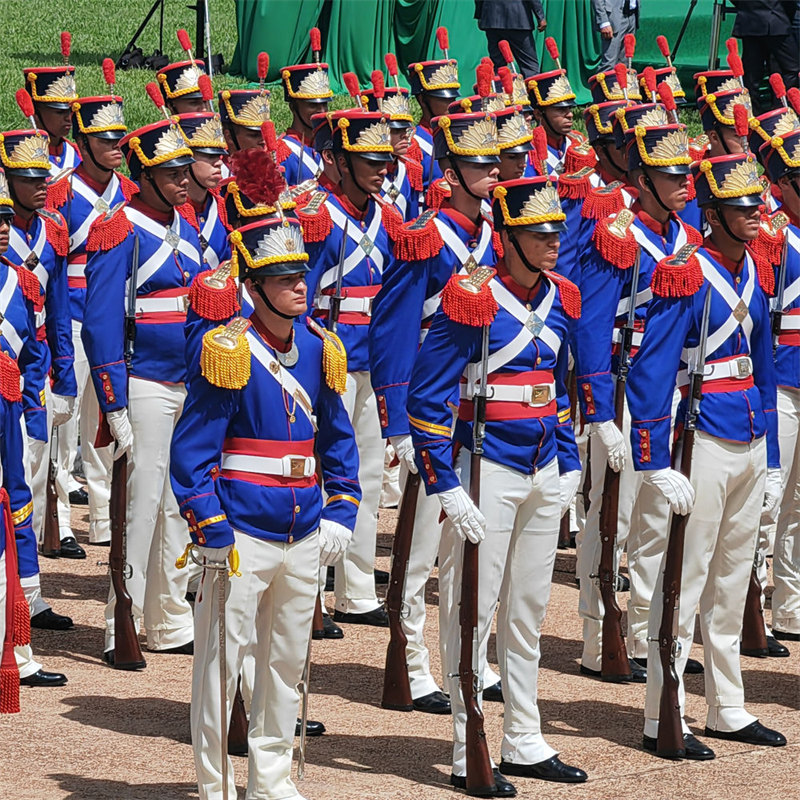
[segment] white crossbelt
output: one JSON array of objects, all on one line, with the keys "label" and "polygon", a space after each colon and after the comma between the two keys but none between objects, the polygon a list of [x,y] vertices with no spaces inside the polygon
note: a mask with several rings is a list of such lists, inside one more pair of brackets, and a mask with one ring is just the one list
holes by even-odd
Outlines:
[{"label": "white crossbelt", "polygon": [[0,292],[0,333],[7,341],[14,352],[14,355],[18,357],[22,349],[23,343],[21,338],[11,322],[7,318],[8,307],[13,297],[14,291],[18,284],[18,279],[15,270],[8,265],[6,279]]},{"label": "white crossbelt", "polygon": [[419,146],[423,153],[430,156],[433,152],[432,144],[423,138],[419,136],[415,136],[414,138],[417,142]]},{"label": "white crossbelt", "polygon": [[177,312],[186,313],[188,302],[188,289],[187,293],[176,297],[136,297],[136,314],[148,313],[171,312]]},{"label": "white crossbelt", "polygon": [[[637,292],[635,299],[635,308],[639,308],[649,302],[653,297],[652,291],[649,287],[641,291]],[[630,295],[628,294],[620,299],[616,312],[616,316],[626,316],[628,313],[630,305]]]},{"label": "white crossbelt", "polygon": [[39,217],[39,231],[32,247],[13,225],[9,234],[9,246],[18,256],[20,261],[24,263],[31,253],[37,257],[37,264],[31,271],[35,274],[46,297],[46,292],[49,279],[49,273],[41,262],[41,256],[47,241],[45,220]]},{"label": "white crossbelt", "polygon": [[[641,346],[643,336],[643,332],[634,330],[631,339],[631,346],[637,348]],[[614,328],[612,336],[612,342],[615,344],[620,344],[622,337],[620,328]]]},{"label": "white crossbelt", "polygon": [[[301,164],[305,164],[310,161],[311,165],[310,170],[316,179],[322,172],[320,163],[316,154],[310,152],[302,144],[289,136],[282,136],[284,142],[291,151],[299,160]],[[286,175],[287,184],[292,185],[290,181],[291,176]],[[298,184],[302,179],[302,173],[298,176]],[[301,169],[297,170],[301,173]]]},{"label": "white crossbelt", "polygon": [[219,217],[216,197],[212,197],[208,216],[201,229],[201,235],[206,244],[203,250],[203,258],[212,270],[219,266],[219,258],[209,243]]},{"label": "white crossbelt", "polygon": [[[340,301],[339,308],[340,312],[358,312],[371,315],[372,311],[373,297],[343,297]],[[330,310],[333,298],[329,295],[320,295],[316,305],[319,310]]]},{"label": "white crossbelt", "polygon": [[483,265],[483,259],[491,245],[492,235],[492,227],[483,219],[480,235],[477,245],[471,252],[466,245],[451,228],[437,217],[434,222],[444,243],[455,255],[459,265],[465,264],[471,255],[477,264]]},{"label": "white crossbelt", "polygon": [[297,455],[286,455],[279,458],[248,455],[222,452],[221,469],[232,471],[246,472],[290,478],[304,478],[312,476],[316,469],[316,458]]},{"label": "white crossbelt", "polygon": [[687,242],[687,234],[683,223],[678,219],[679,229],[671,252],[669,253],[649,238],[642,227],[639,226],[636,221],[630,226],[630,231],[640,247],[644,250],[657,262],[679,251]]},{"label": "white crossbelt", "polygon": [[51,159],[49,170],[51,180],[65,172],[78,166],[78,158],[76,150],[68,142],[63,141],[64,153],[63,161],[60,165]]},{"label": "white crossbelt", "polygon": [[[749,356],[740,356],[729,360],[714,362],[706,362],[703,374],[703,382],[724,379],[732,379],[747,380],[753,373],[752,361]],[[680,388],[689,384],[688,370],[680,370],[677,377],[677,384]]]},{"label": "white crossbelt", "polygon": [[68,178],[73,192],[86,200],[90,204],[91,209],[78,228],[70,235],[69,252],[73,252],[79,248],[86,242],[90,226],[100,216],[110,209],[120,183],[116,174],[112,172],[112,177],[102,195],[99,195],[78,176],[72,175]]},{"label": "white crossbelt", "polygon": [[[342,274],[346,276],[367,257],[373,261],[382,275],[385,258],[376,245],[376,239],[381,228],[382,218],[378,209],[373,207],[373,218],[368,227],[366,232],[362,232],[359,225],[351,220],[351,224],[347,225],[347,235],[356,245],[355,249],[345,258]],[[325,202],[334,225],[343,233],[348,219],[345,214],[333,205],[329,200]],[[320,281],[319,288],[323,290],[332,286],[336,283],[339,268],[337,264],[325,271]],[[366,236],[373,246],[368,257],[360,244]]]},{"label": "white crossbelt", "polygon": [[[554,381],[548,383],[532,385],[507,385],[487,384],[488,401],[525,403],[533,407],[539,407],[547,405],[556,398],[556,385]],[[476,386],[463,382],[460,386],[460,399],[470,400],[474,398]]]},{"label": "white crossbelt", "polygon": [[[408,209],[408,202],[406,198],[402,193],[403,182],[406,174],[406,168],[403,162],[398,160],[397,165],[397,173],[393,179],[389,179],[388,174],[384,179],[382,187],[382,192],[384,196],[388,196],[389,200],[400,210],[401,214],[405,217]],[[393,187],[397,195],[393,198],[390,193]]]}]

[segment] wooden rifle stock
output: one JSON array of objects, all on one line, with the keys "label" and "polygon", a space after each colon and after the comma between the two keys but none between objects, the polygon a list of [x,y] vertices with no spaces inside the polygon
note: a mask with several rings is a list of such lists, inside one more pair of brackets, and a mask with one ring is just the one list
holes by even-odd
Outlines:
[{"label": "wooden rifle stock", "polygon": [[319,631],[324,631],[324,619],[322,609],[322,605],[320,597],[318,592],[316,599],[313,616],[313,623],[312,628],[314,632]]},{"label": "wooden rifle stock", "polygon": [[[571,538],[570,521],[571,509],[567,508],[561,519],[557,545],[558,549],[568,549],[571,545]],[[577,390],[575,373],[572,369],[567,376],[567,388],[570,404],[570,419],[574,421],[577,403]]]},{"label": "wooden rifle stock", "polygon": [[[599,529],[601,541],[601,552],[598,571],[599,587],[604,607],[602,630],[601,675],[603,681],[614,682],[624,682],[632,677],[622,630],[622,611],[618,604],[616,596],[616,547],[618,522],[619,492],[621,474],[606,465],[599,523]],[[616,425],[622,430],[625,389],[625,381],[617,379],[615,390],[615,399]]]},{"label": "wooden rifle stock", "polygon": [[60,538],[58,514],[57,476],[58,470],[57,449],[54,445],[56,435],[54,427],[50,434],[50,451],[46,491],[46,504],[43,528],[43,535],[41,549],[42,555],[49,558],[57,558],[60,553]]},{"label": "wooden rifle stock", "polygon": [[744,612],[741,645],[742,651],[748,651],[746,655],[765,657],[769,654],[763,611],[761,603],[761,587],[756,568],[754,563],[750,576]]},{"label": "wooden rifle stock", "polygon": [[235,696],[232,703],[228,734],[228,753],[232,755],[246,755],[248,751],[248,734],[249,724],[241,690],[241,677],[239,677]]},{"label": "wooden rifle stock", "polygon": [[386,597],[386,608],[389,620],[390,640],[387,648],[383,692],[381,706],[387,709],[406,711],[414,710],[408,674],[406,649],[408,642],[402,623],[402,612],[405,583],[412,542],[418,495],[420,490],[421,479],[419,474],[409,472],[405,483],[394,538],[390,579]]},{"label": "wooden rifle stock", "polygon": [[110,503],[111,537],[109,560],[112,585],[115,597],[114,668],[122,670],[135,670],[143,668],[145,664],[134,623],[132,608],[132,599],[127,590],[125,582],[126,563],[126,518],[127,496],[127,454],[118,458],[113,464]]}]

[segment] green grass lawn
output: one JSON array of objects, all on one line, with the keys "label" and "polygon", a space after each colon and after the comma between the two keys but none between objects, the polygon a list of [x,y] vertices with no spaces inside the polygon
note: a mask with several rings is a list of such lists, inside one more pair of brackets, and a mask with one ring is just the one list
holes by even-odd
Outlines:
[{"label": "green grass lawn", "polygon": [[[151,0],[6,0],[3,4],[4,15],[3,45],[0,57],[0,123],[6,130],[25,126],[14,99],[14,91],[23,85],[22,69],[26,67],[61,64],[59,33],[68,29],[74,38],[70,62],[76,67],[76,80],[79,94],[85,96],[107,93],[100,65],[106,56],[116,60],[152,5]],[[154,72],[135,69],[117,72],[117,90],[125,99],[125,115],[129,130],[157,120],[160,116],[144,91],[145,83],[154,80]],[[222,53],[227,65],[231,62],[237,39],[234,0],[209,0],[213,51]],[[178,28],[185,27],[194,41],[195,35],[195,16],[183,0],[167,0],[165,5],[164,50],[171,60],[180,60],[183,56],[175,34]],[[279,133],[288,126],[290,119],[280,86],[272,86],[272,116]],[[158,45],[158,17],[156,13],[137,43],[148,56]],[[214,78],[215,89],[244,87],[248,84],[242,77],[224,74]],[[682,114],[692,136],[700,132],[699,118],[693,108]],[[349,107],[351,101],[345,96],[336,96],[331,108]],[[462,81],[465,85],[473,83],[464,77]],[[582,119],[577,126],[583,128]]]}]

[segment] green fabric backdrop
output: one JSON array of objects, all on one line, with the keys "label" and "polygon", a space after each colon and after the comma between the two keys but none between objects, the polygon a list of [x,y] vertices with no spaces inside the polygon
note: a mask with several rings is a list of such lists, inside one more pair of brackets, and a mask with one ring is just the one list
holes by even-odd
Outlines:
[{"label": "green fabric backdrop", "polygon": [[[383,55],[389,51],[396,52],[401,68],[414,61],[437,57],[435,29],[444,24],[450,32],[450,54],[458,59],[462,86],[471,91],[475,68],[486,51],[486,39],[473,17],[473,0],[236,0],[239,39],[231,70],[255,81],[257,54],[265,50],[270,56],[269,81],[277,81],[280,67],[301,62],[309,57],[308,30],[315,25],[322,30],[323,59],[330,64],[333,91],[343,91],[342,72],[355,71],[364,85],[373,69],[383,65]],[[590,0],[543,0],[548,24],[546,34],[534,34],[543,71],[553,66],[542,45],[545,35],[553,35],[560,46],[563,61],[581,103],[588,101],[587,80],[599,64],[599,34],[593,30]],[[663,32],[674,46],[690,0],[642,0],[636,64],[640,67],[664,62],[654,41]],[[707,67],[712,5],[710,0],[697,5],[679,51],[679,73],[688,95],[693,91],[692,73]],[[722,53],[734,19],[730,15],[723,23],[720,40]]]}]

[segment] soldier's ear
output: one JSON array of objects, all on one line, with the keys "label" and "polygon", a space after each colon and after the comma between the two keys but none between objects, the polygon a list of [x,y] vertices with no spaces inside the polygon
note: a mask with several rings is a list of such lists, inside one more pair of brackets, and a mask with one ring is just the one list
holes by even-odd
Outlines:
[{"label": "soldier's ear", "polygon": [[446,182],[451,185],[461,185],[457,174],[454,169],[450,166],[446,166],[443,170],[443,176]]},{"label": "soldier's ear", "polygon": [[704,209],[705,218],[710,226],[715,227],[719,225],[719,217],[717,211],[712,207]]}]

